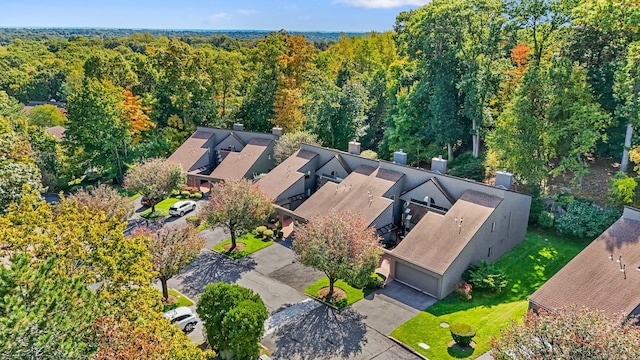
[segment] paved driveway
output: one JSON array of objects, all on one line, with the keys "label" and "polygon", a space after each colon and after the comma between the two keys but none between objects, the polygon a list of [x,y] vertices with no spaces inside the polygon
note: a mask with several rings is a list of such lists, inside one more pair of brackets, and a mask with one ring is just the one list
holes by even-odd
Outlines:
[{"label": "paved driveway", "polygon": [[363,315],[363,320],[368,326],[385,335],[389,335],[393,330],[436,302],[437,299],[397,282],[392,281],[383,288],[378,290],[361,300],[352,305],[352,309]]}]

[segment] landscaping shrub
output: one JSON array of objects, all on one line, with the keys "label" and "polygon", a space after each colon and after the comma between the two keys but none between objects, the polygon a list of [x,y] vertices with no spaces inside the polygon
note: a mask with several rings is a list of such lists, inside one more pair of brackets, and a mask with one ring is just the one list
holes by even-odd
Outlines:
[{"label": "landscaping shrub", "polygon": [[614,179],[611,180],[609,192],[609,199],[613,204],[618,205],[622,205],[629,204],[633,203],[635,196],[635,190],[638,184],[635,179],[627,176],[623,173],[619,172]]},{"label": "landscaping shrub", "polygon": [[555,219],[555,215],[553,213],[546,211],[542,211],[539,216],[537,221],[538,225],[539,225],[544,228],[553,228]]},{"label": "landscaping shrub", "polygon": [[256,235],[258,236],[262,236],[265,230],[266,232],[267,228],[266,226],[259,226],[255,229],[256,231]]},{"label": "landscaping shrub", "polygon": [[542,196],[539,187],[534,187],[531,192],[532,199],[531,202],[528,222],[531,226],[537,224],[541,213],[544,209],[544,205],[542,200]]},{"label": "landscaping shrub", "polygon": [[472,285],[467,282],[463,280],[462,280],[455,285],[455,292],[464,300],[471,300],[472,298],[471,291],[472,293]]},{"label": "landscaping shrub", "polygon": [[336,308],[340,309],[345,308],[348,304],[348,303],[347,299],[342,299],[337,301],[336,301],[332,303]]},{"label": "landscaping shrub", "polygon": [[184,185],[182,188],[182,191],[188,191],[190,194],[200,192],[199,188],[197,187],[188,186]]},{"label": "landscaping shrub", "polygon": [[449,163],[450,170],[450,174],[458,177],[471,179],[477,181],[483,181],[485,177],[486,169],[483,163],[484,159],[482,157],[474,158],[471,153],[464,153],[459,156]]},{"label": "landscaping shrub", "polygon": [[369,278],[365,288],[372,289],[378,288],[382,288],[387,277],[383,275],[378,273],[372,273]]},{"label": "landscaping shrub", "polygon": [[203,196],[204,195],[200,192],[195,193],[191,194],[191,198],[195,199],[197,200],[202,198]]},{"label": "landscaping shrub", "polygon": [[270,240],[272,239],[274,235],[274,231],[270,229],[266,229],[268,230],[264,230],[263,233],[262,233],[265,239]]},{"label": "landscaping shrub", "polygon": [[471,326],[467,324],[460,323],[450,324],[450,332],[454,341],[460,346],[469,346],[473,338],[476,334],[475,329]]},{"label": "landscaping shrub", "polygon": [[171,196],[174,197],[179,196],[181,193],[181,191],[176,189],[176,190],[171,191]]},{"label": "landscaping shrub", "polygon": [[181,193],[181,196],[184,198],[189,198],[189,197],[191,193],[188,191],[184,191],[184,189]]},{"label": "landscaping shrub", "polygon": [[186,222],[192,224],[196,227],[198,227],[201,223],[201,221],[197,216],[193,215],[192,216],[188,216],[185,218]]},{"label": "landscaping shrub", "polygon": [[475,288],[495,292],[499,292],[509,284],[504,270],[497,268],[494,264],[490,264],[484,260],[480,260],[475,264],[471,264],[463,274],[463,279],[470,283]]},{"label": "landscaping shrub", "polygon": [[280,221],[277,221],[275,224],[276,228],[278,229],[282,229],[282,225]]},{"label": "landscaping shrub", "polygon": [[562,234],[575,236],[579,238],[594,238],[598,236],[603,232],[620,217],[620,211],[609,208],[604,208],[594,205],[589,201],[573,199],[566,206],[566,212],[555,217],[555,227],[558,233]]}]

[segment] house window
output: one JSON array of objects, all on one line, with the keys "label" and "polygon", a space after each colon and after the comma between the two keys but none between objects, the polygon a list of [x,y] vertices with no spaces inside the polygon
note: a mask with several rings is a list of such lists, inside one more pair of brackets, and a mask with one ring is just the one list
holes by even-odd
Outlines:
[{"label": "house window", "polygon": [[492,247],[491,245],[488,249],[488,258],[490,258],[492,253]]},{"label": "house window", "polygon": [[495,224],[496,226],[495,220],[492,224],[491,232],[494,232],[495,230]]}]

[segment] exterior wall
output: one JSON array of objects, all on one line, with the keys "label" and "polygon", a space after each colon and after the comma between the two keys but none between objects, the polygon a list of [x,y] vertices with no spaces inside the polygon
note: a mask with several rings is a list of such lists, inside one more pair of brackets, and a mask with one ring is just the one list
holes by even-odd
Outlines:
[{"label": "exterior wall", "polygon": [[640,222],[640,210],[627,206],[625,206],[623,212],[622,217],[628,219]]},{"label": "exterior wall", "polygon": [[383,226],[390,223],[394,223],[396,226],[401,227],[402,215],[402,207],[401,194],[404,189],[404,180],[405,176],[402,176],[384,195],[384,197],[389,198],[393,200],[392,213],[388,219],[389,221],[379,226]]},{"label": "exterior wall", "polygon": [[389,224],[393,222],[394,218],[394,207],[392,203],[390,203],[388,207],[370,224],[370,226],[374,226],[377,230],[378,229]]},{"label": "exterior wall", "polygon": [[299,171],[306,174],[308,171],[309,175],[305,176],[304,185],[304,191],[306,194],[308,190],[308,195],[312,194],[316,190],[317,186],[316,171],[319,165],[319,157],[317,156],[312,159],[304,166],[297,171]]},{"label": "exterior wall", "polygon": [[302,177],[298,180],[278,197],[276,200],[279,200],[284,199],[298,195],[306,192],[305,185],[305,179],[306,178]]},{"label": "exterior wall", "polygon": [[[524,240],[526,233],[526,229],[528,218],[528,211],[530,204],[530,198],[526,196],[520,204],[516,201],[507,201],[503,200],[480,228],[447,270],[443,276],[442,291],[443,297],[452,292],[456,283],[460,280],[462,274],[470,264],[474,263],[481,259],[489,262],[493,262]],[[526,217],[515,215],[519,212],[526,213]]]},{"label": "exterior wall", "polygon": [[232,136],[228,136],[225,138],[217,144],[216,145],[214,149],[218,151],[222,149],[226,150],[228,149],[232,149],[232,151],[238,152],[242,150],[244,147],[244,145],[240,143],[237,139]]},{"label": "exterior wall", "polygon": [[401,199],[408,202],[412,199],[423,201],[426,201],[423,199],[427,196],[434,201],[434,205],[444,208],[449,209],[453,205],[450,202],[437,187],[433,182],[426,182],[418,187],[402,195]]},{"label": "exterior wall", "polygon": [[316,172],[317,175],[322,176],[322,175],[331,176],[333,171],[334,175],[342,179],[346,178],[348,175],[347,171],[346,171],[335,157],[333,157],[319,169]]},{"label": "exterior wall", "polygon": [[258,158],[254,163],[245,176],[246,178],[253,179],[257,175],[263,173],[267,173],[275,167],[275,163],[273,155],[273,149],[275,145],[275,141],[268,145],[264,152]]}]

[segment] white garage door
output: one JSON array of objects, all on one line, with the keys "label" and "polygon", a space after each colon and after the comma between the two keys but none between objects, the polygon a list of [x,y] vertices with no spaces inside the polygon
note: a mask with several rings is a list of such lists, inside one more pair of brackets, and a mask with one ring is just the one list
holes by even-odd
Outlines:
[{"label": "white garage door", "polygon": [[414,268],[397,261],[395,263],[395,280],[399,281],[435,297],[438,297],[438,289],[439,279],[427,273]]}]

